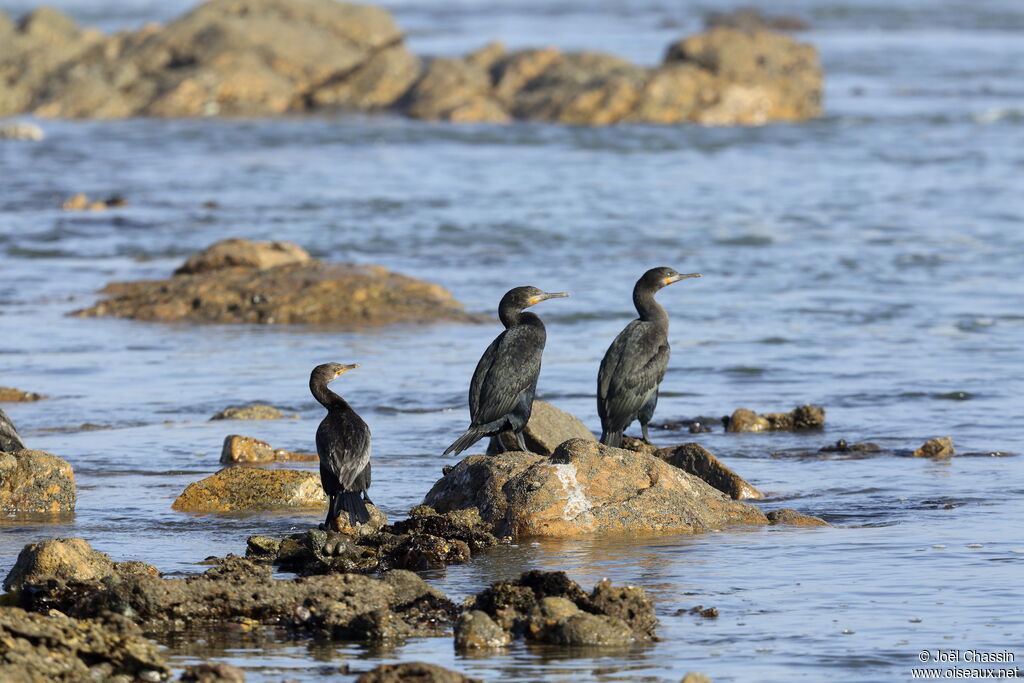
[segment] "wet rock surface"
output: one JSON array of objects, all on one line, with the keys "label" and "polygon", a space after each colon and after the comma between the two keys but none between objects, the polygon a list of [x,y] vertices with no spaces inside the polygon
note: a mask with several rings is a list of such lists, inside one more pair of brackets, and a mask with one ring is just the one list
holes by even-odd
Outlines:
[{"label": "wet rock surface", "polygon": [[0,452],[10,453],[22,450],[25,448],[24,444],[13,423],[3,410],[0,408]]},{"label": "wet rock surface", "polygon": [[515,581],[501,581],[493,583],[470,602],[456,631],[456,648],[463,649],[495,646],[486,644],[499,642],[494,626],[504,632],[506,641],[521,637],[531,641],[557,645],[622,646],[655,639],[657,623],[653,605],[641,588],[630,586],[613,586],[607,579],[602,581],[588,594],[563,572],[528,571]]},{"label": "wet rock surface", "polygon": [[130,618],[148,633],[163,634],[200,626],[223,627],[231,623],[255,623],[283,628],[292,633],[317,639],[372,641],[440,635],[452,625],[458,609],[452,602],[413,573],[399,570],[388,572],[378,579],[358,574],[331,574],[286,580],[270,579],[271,568],[242,558],[230,556],[203,574],[182,578],[165,579],[145,574],[107,577],[101,580],[67,580],[47,578],[25,584],[18,594],[19,608],[44,613],[52,609],[77,618],[92,618],[110,612]]},{"label": "wet rock surface", "polygon": [[927,457],[931,458],[944,457],[950,457],[956,453],[951,437],[946,436],[932,439],[926,442],[912,453],[912,457]]},{"label": "wet rock surface", "polygon": [[[560,409],[546,401],[534,400],[531,415],[523,431],[524,440],[528,449],[540,455],[552,455],[560,444],[570,439],[579,438],[586,440],[597,441],[594,435],[583,422],[573,415]],[[510,432],[505,432],[491,438],[487,450],[487,454],[497,454],[518,448],[514,435]]]},{"label": "wet rock surface", "polygon": [[10,387],[0,386],[0,402],[32,402],[41,400],[48,397],[38,393],[26,391]]},{"label": "wet rock surface", "polygon": [[763,514],[754,507],[735,501],[696,477],[651,455],[612,448],[588,440],[574,439],[562,444],[550,458],[515,451],[494,456],[472,455],[459,462],[434,485],[423,501],[440,512],[476,507],[482,519],[503,536],[547,536],[568,538],[596,534],[626,534],[663,531],[691,532],[733,525],[768,523]]},{"label": "wet rock surface", "polygon": [[274,448],[267,442],[240,435],[228,435],[224,441],[220,458],[220,463],[227,465],[240,464],[263,464],[275,462],[304,461],[313,462],[319,459],[316,453],[300,453]]},{"label": "wet rock surface", "polygon": [[245,683],[246,678],[243,670],[224,662],[212,662],[186,667],[179,679],[182,683]]},{"label": "wet rock surface", "polygon": [[[185,263],[185,270],[166,280],[113,283],[100,292],[109,296],[90,308],[74,312],[83,317],[108,316],[165,322],[183,320],[202,323],[323,324],[370,326],[399,322],[446,320],[475,321],[442,286],[388,271],[380,266],[329,263],[283,257],[288,262],[278,263],[281,243],[256,243],[245,240],[229,240],[231,244],[217,243]],[[212,252],[216,255],[208,259],[203,256]]]},{"label": "wet rock surface", "polygon": [[697,443],[687,443],[672,448],[662,449],[657,452],[658,456],[670,464],[698,477],[712,486],[737,500],[762,498],[762,494],[754,487],[726,466],[712,453]]},{"label": "wet rock surface", "polygon": [[776,120],[798,120],[820,114],[822,84],[816,49],[765,29],[774,28],[772,20],[748,14],[718,21],[713,29],[670,45],[664,63],[654,68],[639,67],[616,56],[594,52],[564,53],[551,47],[509,51],[494,43],[463,57],[437,57],[424,64],[405,47],[403,36],[390,14],[381,8],[327,0],[209,0],[166,26],[148,25],[136,31],[107,36],[80,28],[59,11],[43,8],[28,14],[18,26],[10,25],[0,51],[0,74],[6,75],[7,87],[0,95],[0,116],[25,111],[42,116],[81,117],[267,115],[326,108],[362,111],[393,109],[415,118],[498,123],[517,118],[580,125],[602,125],[634,121],[652,123],[759,124]]},{"label": "wet rock surface", "polygon": [[457,672],[432,664],[420,662],[407,662],[396,664],[387,664],[381,665],[368,672],[363,674],[356,679],[356,683],[484,683],[481,679],[471,678]]},{"label": "wet rock surface", "polygon": [[2,607],[0,611],[0,681],[41,683],[56,681],[71,683],[90,680],[155,681],[165,680],[171,672],[156,643],[145,638],[140,628],[125,616],[107,613],[96,619],[75,619],[58,613],[47,616],[31,613],[15,607]]},{"label": "wet rock surface", "polygon": [[792,509],[785,508],[768,512],[766,515],[771,525],[818,526],[831,526],[823,519],[813,516],[804,514]]},{"label": "wet rock surface", "polygon": [[839,439],[833,444],[825,446],[819,449],[819,453],[878,453],[883,451],[883,448],[877,444],[872,442],[859,442],[849,443],[844,439]]},{"label": "wet rock surface", "polygon": [[3,587],[6,591],[18,590],[23,584],[42,580],[45,576],[65,580],[97,580],[112,576],[127,576],[139,574],[158,575],[157,569],[151,565],[137,561],[113,562],[107,554],[94,550],[86,540],[79,538],[56,538],[26,545],[19,554],[15,564],[4,580]]},{"label": "wet rock surface", "polygon": [[278,409],[272,406],[264,404],[255,404],[247,406],[232,406],[227,408],[211,417],[211,421],[218,420],[269,420],[291,418],[298,418],[298,414],[287,414],[283,413]]},{"label": "wet rock surface", "polygon": [[798,407],[787,413],[772,413],[759,415],[748,409],[741,408],[736,410],[729,418],[722,418],[727,432],[793,431],[809,430],[823,428],[825,421],[825,411],[822,407],[808,404]]},{"label": "wet rock surface", "polygon": [[0,452],[0,512],[12,513],[23,512],[42,512],[47,513],[74,511],[77,500],[74,475],[71,465],[59,457],[40,451],[24,449],[12,452]]},{"label": "wet rock surface", "polygon": [[189,485],[173,503],[172,508],[180,512],[211,513],[251,510],[267,510],[300,507],[317,507],[326,508],[327,498],[322,489],[319,474],[314,472],[280,469],[267,470],[249,467],[230,467]]}]

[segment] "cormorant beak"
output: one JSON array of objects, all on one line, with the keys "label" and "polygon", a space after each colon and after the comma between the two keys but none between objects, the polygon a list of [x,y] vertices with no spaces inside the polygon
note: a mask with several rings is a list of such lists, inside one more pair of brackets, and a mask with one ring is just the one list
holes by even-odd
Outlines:
[{"label": "cormorant beak", "polygon": [[546,300],[554,298],[562,298],[571,296],[568,292],[561,292],[557,293],[543,293],[532,297],[527,301],[531,306]]},{"label": "cormorant beak", "polygon": [[354,364],[341,365],[340,369],[336,373],[335,378],[345,373],[350,370],[356,369],[356,368],[360,367],[358,363]]},{"label": "cormorant beak", "polygon": [[692,278],[697,278],[701,277],[701,273],[691,273],[689,274],[678,274],[664,278],[663,284],[666,285],[676,282],[683,279]]}]

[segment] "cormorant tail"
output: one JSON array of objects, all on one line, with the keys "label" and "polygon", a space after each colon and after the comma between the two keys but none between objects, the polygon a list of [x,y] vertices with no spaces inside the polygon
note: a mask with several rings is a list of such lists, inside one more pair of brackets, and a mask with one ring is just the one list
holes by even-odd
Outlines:
[{"label": "cormorant tail", "polygon": [[622,430],[617,431],[603,431],[600,441],[603,444],[611,447],[622,448],[623,434]]},{"label": "cormorant tail", "polygon": [[478,431],[475,427],[471,427],[449,447],[444,451],[443,455],[447,455],[450,453],[458,454],[467,449],[486,435]]},{"label": "cormorant tail", "polygon": [[348,513],[349,523],[352,526],[369,522],[370,518],[369,512],[362,498],[362,492],[341,492],[331,499],[331,504],[330,515],[332,519],[337,519],[343,510]]}]

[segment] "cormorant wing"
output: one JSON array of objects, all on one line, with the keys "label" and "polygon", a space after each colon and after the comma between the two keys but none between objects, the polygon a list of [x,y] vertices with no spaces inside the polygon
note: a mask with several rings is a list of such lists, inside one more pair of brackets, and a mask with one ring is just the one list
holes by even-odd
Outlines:
[{"label": "cormorant wing", "polygon": [[493,366],[498,355],[498,349],[506,335],[507,330],[496,337],[483,353],[475,369],[471,382],[469,392],[469,407],[471,419],[474,423],[479,412],[482,389],[487,378],[489,369]]},{"label": "cormorant wing", "polygon": [[648,322],[633,320],[613,341],[601,363],[598,379],[598,403],[602,418],[609,416],[625,419],[634,417],[643,405],[647,396],[658,387],[666,371],[670,353],[669,344],[658,327]]},{"label": "cormorant wing", "polygon": [[324,419],[316,433],[316,444],[322,468],[326,467],[334,476],[340,484],[342,491],[352,491],[357,479],[369,462],[371,450],[371,437],[369,429],[360,417],[353,412],[342,419],[336,420]]},{"label": "cormorant wing", "polygon": [[477,408],[472,420],[474,425],[483,425],[502,418],[512,412],[520,400],[521,394],[536,384],[540,370],[544,341],[531,326],[517,325],[505,331],[489,346],[477,367],[471,387],[471,407],[474,390],[477,394]]}]

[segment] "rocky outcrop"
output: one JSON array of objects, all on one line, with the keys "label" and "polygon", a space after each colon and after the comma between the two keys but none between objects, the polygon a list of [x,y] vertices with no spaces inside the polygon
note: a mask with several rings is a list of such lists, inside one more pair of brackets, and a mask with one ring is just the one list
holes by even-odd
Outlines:
[{"label": "rocky outcrop", "polygon": [[171,504],[173,509],[182,512],[205,513],[218,513],[236,511],[281,509],[303,507],[326,508],[327,498],[323,491],[318,473],[303,471],[279,469],[268,470],[246,467],[233,467],[222,470],[206,478],[188,485],[181,495]]},{"label": "rocky outcrop", "polygon": [[307,264],[313,260],[305,249],[293,243],[278,241],[253,241],[237,238],[231,238],[216,243],[189,258],[174,271],[174,275],[200,274],[234,267],[262,270],[284,265]]},{"label": "rocky outcrop", "polygon": [[768,512],[766,516],[771,525],[816,526],[831,526],[823,519],[813,516],[804,514],[792,509],[786,508]]},{"label": "rocky outcrop", "polygon": [[821,406],[809,405],[800,406],[788,413],[772,413],[759,415],[750,410],[742,408],[738,409],[728,418],[723,418],[727,432],[795,431],[817,429],[822,428],[825,422],[825,410]]},{"label": "rocky outcrop", "polygon": [[457,612],[456,606],[441,593],[410,572],[395,570],[378,579],[356,574],[334,574],[286,580],[271,579],[271,568],[241,558],[229,557],[203,574],[184,578],[165,579],[149,575],[112,576],[102,580],[83,581],[50,579],[28,584],[18,594],[20,608],[42,612],[54,609],[76,618],[92,618],[108,612],[126,615],[148,632],[165,634],[197,627],[224,628],[232,623],[265,624],[288,629],[292,633],[317,639],[375,641],[439,635],[451,627]]},{"label": "rocky outcrop", "polygon": [[[524,440],[528,449],[532,452],[543,455],[551,455],[561,443],[570,439],[580,439],[596,441],[595,437],[581,420],[545,401],[534,400],[531,415],[523,431]],[[494,455],[518,448],[514,437],[511,432],[505,432],[491,439],[486,453]]]},{"label": "rocky outcrop", "polygon": [[484,522],[493,525],[499,535],[524,536],[578,537],[593,534],[630,534],[670,531],[689,533],[726,526],[747,524],[764,525],[768,521],[757,508],[735,501],[696,477],[651,455],[612,448],[590,441],[575,438],[562,444],[550,458],[515,451],[495,456],[471,455],[456,465],[429,491],[423,502],[440,512],[477,507]]},{"label": "rocky outcrop", "polygon": [[169,678],[170,670],[157,644],[143,637],[142,631],[125,616],[107,613],[96,619],[75,619],[56,613],[47,616],[30,613],[15,607],[2,607],[0,611],[0,680],[21,683],[78,683],[82,681],[160,681]]},{"label": "rocky outcrop", "polygon": [[[223,444],[220,462],[227,465],[238,464],[263,464],[275,462],[304,461],[318,461],[318,455],[314,453],[300,453],[274,448],[267,442],[249,437],[238,435],[227,435]],[[268,418],[251,418],[255,419],[270,419]]]},{"label": "rocky outcrop", "polygon": [[47,398],[47,396],[32,392],[25,391],[10,387],[6,387],[0,386],[0,402],[32,402],[41,400]]},{"label": "rocky outcrop", "polygon": [[109,36],[81,29],[59,11],[43,8],[30,13],[18,26],[0,23],[0,115],[27,111],[42,116],[77,117],[268,115],[321,108],[359,110],[395,109],[415,118],[497,123],[525,119],[580,125],[602,125],[625,122],[743,125],[814,117],[821,112],[821,73],[815,48],[764,29],[765,23],[719,21],[715,28],[671,45],[661,66],[642,68],[615,56],[594,52],[564,53],[552,47],[509,51],[494,43],[464,57],[434,57],[424,67],[408,49],[390,14],[379,8],[330,0],[209,0],[165,27],[148,25],[136,31]]},{"label": "rocky outcrop", "polygon": [[356,683],[484,683],[481,679],[467,677],[461,673],[449,670],[437,665],[421,662],[405,662],[397,664],[383,664],[360,676],[356,679]]},{"label": "rocky outcrop", "polygon": [[159,575],[158,570],[150,564],[137,561],[113,562],[107,554],[93,550],[86,540],[79,538],[57,538],[26,545],[19,554],[14,566],[3,581],[3,588],[7,591],[17,590],[25,583],[36,582],[48,577],[66,580],[98,580],[110,576],[127,576],[137,574]]},{"label": "rocky outcrop", "polygon": [[[91,307],[74,313],[84,317],[107,316],[165,322],[184,320],[202,323],[309,324],[369,326],[400,322],[446,320],[475,321],[442,286],[388,271],[384,267],[328,263],[312,260],[292,260],[274,265],[283,243],[259,243],[242,240],[216,243],[180,268],[180,272],[167,280],[113,283],[101,291],[109,296]],[[217,252],[217,258],[203,258],[210,252]],[[226,255],[225,251],[239,254],[237,259]]]},{"label": "rocky outcrop", "polygon": [[671,448],[658,450],[657,455],[670,464],[698,477],[712,486],[737,500],[762,498],[762,494],[755,488],[726,466],[708,450],[696,443],[687,443]]},{"label": "rocky outcrop", "polygon": [[59,457],[40,451],[23,449],[15,452],[0,452],[0,513],[34,512],[53,513],[74,510],[77,498],[73,471],[71,465]]},{"label": "rocky outcrop", "polygon": [[272,406],[263,404],[256,404],[247,406],[232,406],[227,408],[211,417],[211,421],[220,420],[268,420],[290,418],[294,419],[300,417],[296,414],[287,414],[283,413],[278,409]]},{"label": "rocky outcrop", "polygon": [[500,581],[492,584],[467,604],[464,614],[456,626],[456,648],[464,650],[501,644],[521,636],[530,641],[558,645],[583,646],[621,646],[654,640],[657,623],[653,605],[642,588],[630,586],[613,586],[607,579],[603,580],[588,594],[563,572],[528,571],[516,581]]},{"label": "rocky outcrop", "polygon": [[0,452],[5,452],[9,453],[22,450],[25,448],[24,444],[13,423],[3,410],[0,408]]},{"label": "rocky outcrop", "polygon": [[912,453],[912,457],[927,457],[931,458],[944,457],[950,457],[956,453],[951,437],[946,436],[934,438],[926,442]]}]

